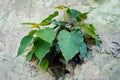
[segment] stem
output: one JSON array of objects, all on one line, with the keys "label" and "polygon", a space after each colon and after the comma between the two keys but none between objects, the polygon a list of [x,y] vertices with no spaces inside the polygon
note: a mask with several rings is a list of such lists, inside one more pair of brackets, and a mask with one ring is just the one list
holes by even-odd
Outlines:
[{"label": "stem", "polygon": [[64,8],[64,20],[66,23],[66,10]]}]

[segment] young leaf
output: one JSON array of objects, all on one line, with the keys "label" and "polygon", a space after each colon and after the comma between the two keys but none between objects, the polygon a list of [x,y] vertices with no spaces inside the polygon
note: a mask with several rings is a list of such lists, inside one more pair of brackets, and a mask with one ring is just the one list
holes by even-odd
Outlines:
[{"label": "young leaf", "polygon": [[[95,34],[97,34],[95,32],[95,28],[93,24],[88,25],[90,26],[91,31]],[[100,40],[99,39],[95,39],[95,42],[98,47],[100,44]]]},{"label": "young leaf", "polygon": [[40,63],[39,61],[39,65],[43,71],[46,71],[49,65],[49,61],[47,59],[43,59]]},{"label": "young leaf", "polygon": [[88,12],[86,13],[81,13],[81,14],[77,16],[77,21],[80,21],[88,18],[87,17]]},{"label": "young leaf", "polygon": [[83,42],[81,47],[80,48],[80,53],[83,58],[86,58],[88,56],[87,53],[87,47],[85,43]]},{"label": "young leaf", "polygon": [[71,19],[75,21],[76,21],[77,17],[82,13],[77,10],[73,9],[67,9],[67,13],[69,14]]},{"label": "young leaf", "polygon": [[56,32],[51,28],[45,28],[47,29],[42,29],[37,31],[36,34],[38,37],[47,42],[51,44],[54,39],[56,35]]},{"label": "young leaf", "polygon": [[49,25],[50,24],[52,19],[57,16],[58,16],[58,11],[55,11],[54,13],[50,15],[46,18],[39,24],[42,26]]},{"label": "young leaf", "polygon": [[33,54],[34,53],[30,51],[26,56],[26,61],[30,61],[32,58]]},{"label": "young leaf", "polygon": [[63,9],[61,10],[71,7],[69,6],[59,5],[54,8],[61,9]]},{"label": "young leaf", "polygon": [[79,15],[81,18],[82,19],[87,19],[87,16],[88,12],[84,13],[81,13],[83,14]]},{"label": "young leaf", "polygon": [[51,44],[39,38],[40,39],[38,39],[34,42],[35,50],[35,54],[41,62],[42,60],[49,51],[51,46]]},{"label": "young leaf", "polygon": [[36,25],[36,23],[27,22],[25,23],[20,23],[23,25]]},{"label": "young leaf", "polygon": [[64,57],[67,63],[70,59],[71,59],[80,51],[80,47],[83,45],[81,45],[83,42],[83,37],[82,33],[78,30],[76,30],[72,32],[71,33],[65,30],[63,30],[59,33],[58,38],[58,43],[60,48],[62,52],[62,54]]},{"label": "young leaf", "polygon": [[89,24],[90,28],[93,33],[95,33],[95,28],[93,24]]},{"label": "young leaf", "polygon": [[34,28],[39,28],[40,26],[40,24],[27,22],[25,23],[21,23],[24,25],[32,25],[29,27]]},{"label": "young leaf", "polygon": [[18,52],[17,57],[21,55],[29,45],[33,42],[34,39],[35,38],[29,35],[28,35],[24,37],[23,38],[21,41],[20,46]]},{"label": "young leaf", "polygon": [[86,24],[83,24],[79,26],[89,35],[93,38],[95,39],[99,39],[98,38],[96,35],[94,27],[90,27],[90,26]]},{"label": "young leaf", "polygon": [[49,25],[51,24],[51,20],[47,20],[45,21],[40,23],[40,26],[44,26]]}]

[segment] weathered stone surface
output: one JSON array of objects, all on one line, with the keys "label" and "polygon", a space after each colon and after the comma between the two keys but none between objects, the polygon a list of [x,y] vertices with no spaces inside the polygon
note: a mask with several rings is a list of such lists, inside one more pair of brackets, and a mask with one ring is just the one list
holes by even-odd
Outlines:
[{"label": "weathered stone surface", "polygon": [[49,73],[45,73],[40,70],[36,72],[36,67],[29,63],[24,63],[24,54],[23,56],[16,59],[14,59],[17,53],[18,47],[19,47],[19,43],[21,39],[30,29],[23,26],[19,23],[26,22],[38,22],[54,11],[54,6],[58,4],[66,4],[70,5],[74,8],[78,9],[84,12],[90,11],[88,18],[86,22],[95,24],[96,30],[96,31],[102,41],[100,48],[94,47],[92,47],[91,57],[90,55],[89,59],[91,60],[87,60],[87,62],[81,66],[78,65],[75,69],[74,73],[76,74],[71,78],[68,78],[68,80],[115,80],[119,80],[120,76],[120,64],[119,60],[120,54],[120,0],[0,0],[0,80],[54,80],[53,78]]},{"label": "weathered stone surface", "polygon": [[66,78],[66,80],[119,80],[120,76],[119,78],[120,74],[120,67],[119,63],[120,65],[119,59],[115,59],[112,55],[108,54],[93,54],[95,55],[93,59],[90,61],[89,61],[82,65],[82,67],[81,67],[78,65],[75,70],[75,75],[71,78]]}]

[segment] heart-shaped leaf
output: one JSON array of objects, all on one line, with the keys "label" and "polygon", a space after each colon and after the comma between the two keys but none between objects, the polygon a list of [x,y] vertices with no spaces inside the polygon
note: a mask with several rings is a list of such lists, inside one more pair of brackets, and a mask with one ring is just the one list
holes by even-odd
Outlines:
[{"label": "heart-shaped leaf", "polygon": [[78,30],[72,31],[74,32],[69,32],[65,30],[63,30],[59,33],[58,38],[58,43],[60,48],[62,52],[62,54],[67,62],[71,59],[80,51],[80,47],[82,46],[83,41],[83,37],[82,33]]}]

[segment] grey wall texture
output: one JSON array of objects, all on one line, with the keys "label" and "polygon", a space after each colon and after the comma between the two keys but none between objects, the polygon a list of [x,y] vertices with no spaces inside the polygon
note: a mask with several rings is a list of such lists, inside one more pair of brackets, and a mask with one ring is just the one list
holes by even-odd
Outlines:
[{"label": "grey wall texture", "polygon": [[26,62],[25,64],[25,56],[20,57],[16,59],[14,59],[17,53],[20,41],[22,38],[30,29],[20,24],[20,23],[25,22],[37,22],[39,23],[42,19],[46,17],[55,10],[55,6],[59,4],[63,4],[68,5],[81,11],[82,12],[86,12],[90,11],[88,18],[87,23],[92,23],[95,25],[96,31],[102,41],[100,48],[93,46],[91,52],[89,52],[89,60],[86,60],[86,63],[81,66],[77,65],[75,69],[75,75],[71,77],[67,77],[66,80],[120,80],[120,0],[0,0],[0,80],[54,80],[54,79],[49,73],[38,70],[36,68],[33,64]]}]

